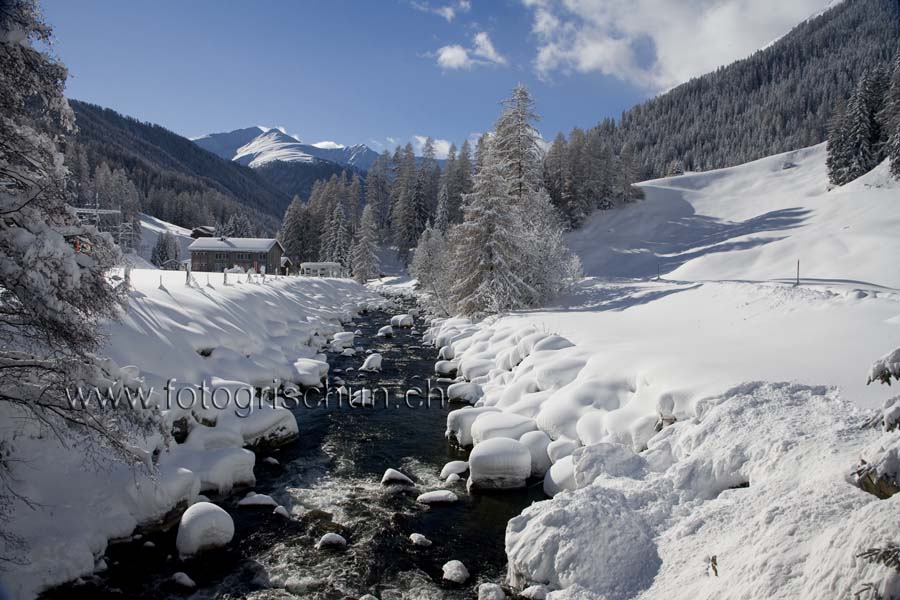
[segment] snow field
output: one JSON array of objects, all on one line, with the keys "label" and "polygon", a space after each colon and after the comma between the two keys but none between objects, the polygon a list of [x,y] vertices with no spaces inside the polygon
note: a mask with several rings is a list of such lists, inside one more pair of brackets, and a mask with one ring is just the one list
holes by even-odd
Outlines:
[{"label": "snow field", "polygon": [[[537,597],[562,598],[746,598],[851,597],[867,582],[885,598],[900,591],[890,570],[856,556],[868,547],[883,547],[898,536],[898,494],[885,501],[861,490],[856,481],[900,478],[900,432],[864,429],[860,410],[882,405],[878,421],[889,430],[900,416],[890,388],[865,384],[868,365],[900,340],[900,287],[894,257],[900,255],[897,183],[888,180],[884,165],[848,186],[828,191],[824,174],[824,147],[818,146],[729,169],[645,182],[646,200],[616,211],[599,212],[569,238],[590,276],[555,305],[474,323],[464,318],[432,319],[423,339],[438,348],[438,359],[455,361],[464,382],[481,389],[473,405],[449,413],[446,434],[476,454],[481,447],[501,441],[523,445],[530,456],[529,475],[544,476],[544,489],[553,499],[534,504],[507,526],[508,583]],[[900,371],[891,352],[873,366],[868,380],[882,380]],[[798,257],[801,261],[800,286],[792,285]],[[512,426],[532,421],[536,427],[525,433]],[[714,555],[719,576],[707,575]]]}]

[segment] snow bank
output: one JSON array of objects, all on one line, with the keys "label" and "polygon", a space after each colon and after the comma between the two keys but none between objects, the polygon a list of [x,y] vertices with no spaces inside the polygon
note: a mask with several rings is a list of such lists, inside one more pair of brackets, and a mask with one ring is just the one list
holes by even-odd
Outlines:
[{"label": "snow bank", "polygon": [[229,514],[221,508],[208,502],[198,502],[187,509],[182,516],[179,525],[176,542],[176,546],[181,558],[189,558],[206,550],[227,545],[234,536],[234,523]]},{"label": "snow bank", "polygon": [[[187,436],[185,443],[165,448],[159,434],[127,441],[137,448],[148,452],[161,447],[157,473],[136,471],[117,463],[97,465],[84,461],[83,454],[60,446],[52,435],[16,440],[12,462],[11,477],[27,483],[27,494],[37,509],[13,502],[8,532],[23,538],[22,564],[11,565],[2,580],[14,597],[32,598],[43,589],[94,572],[96,557],[102,555],[110,539],[127,538],[138,526],[153,526],[193,504],[202,489],[224,492],[236,486],[254,484],[254,454],[240,446],[258,447],[286,442],[297,434],[296,419],[279,404],[252,405],[238,416],[236,402],[221,403],[225,393],[252,386],[272,387],[274,378],[285,384],[317,385],[328,370],[319,351],[321,343],[339,333],[361,308],[386,305],[381,297],[349,280],[269,276],[249,282],[246,275],[230,274],[226,285],[221,273],[205,274],[194,273],[194,283],[186,285],[184,272],[132,269],[132,287],[122,319],[105,325],[107,343],[101,352],[109,357],[112,373],[121,366],[122,377],[153,389],[149,404],[162,408],[162,422],[171,428],[177,424]],[[182,400],[189,408],[181,408],[174,402],[180,389]],[[309,369],[301,373],[294,366],[308,360]],[[227,407],[221,410],[209,404],[214,399]],[[173,381],[168,404],[165,383]]]},{"label": "snow bank", "polygon": [[[534,504],[509,523],[506,542],[510,582],[519,589],[540,581],[573,597],[580,593],[611,598],[660,597],[689,599],[698,597],[743,598],[851,597],[865,582],[882,583],[889,570],[856,557],[867,548],[883,546],[900,534],[900,495],[882,501],[853,485],[846,475],[862,447],[884,434],[860,427],[864,418],[833,390],[790,384],[746,384],[703,402],[691,419],[674,423],[652,438],[644,455],[636,455],[629,446],[609,443],[579,448],[567,460],[574,460],[574,490],[561,492],[554,499]],[[705,557],[716,555],[718,576],[696,576],[708,567]]]}]

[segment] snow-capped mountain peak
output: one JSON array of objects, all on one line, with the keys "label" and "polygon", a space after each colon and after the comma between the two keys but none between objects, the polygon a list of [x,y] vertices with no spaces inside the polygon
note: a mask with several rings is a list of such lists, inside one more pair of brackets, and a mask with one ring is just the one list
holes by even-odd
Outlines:
[{"label": "snow-capped mountain peak", "polygon": [[260,134],[244,145],[237,149],[231,160],[250,167],[258,167],[272,161],[291,162],[313,162],[316,158],[304,150],[307,146],[277,129],[271,129]]},{"label": "snow-capped mountain peak", "polygon": [[369,169],[377,157],[377,153],[364,144],[347,146],[331,140],[325,140],[311,144],[305,143],[277,128],[265,128],[257,126],[221,133],[213,133],[192,140],[203,148],[214,153],[223,158],[254,168],[262,166],[274,161],[311,163],[317,160],[329,161],[340,165],[351,166],[364,171]]}]

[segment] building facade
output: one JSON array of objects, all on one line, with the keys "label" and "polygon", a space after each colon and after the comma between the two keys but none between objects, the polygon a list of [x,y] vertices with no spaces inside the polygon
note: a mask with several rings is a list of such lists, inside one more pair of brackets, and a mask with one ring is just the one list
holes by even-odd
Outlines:
[{"label": "building facade", "polygon": [[196,239],[189,247],[192,271],[220,272],[237,266],[246,271],[259,273],[278,274],[281,268],[284,249],[275,238],[249,238],[205,237]]}]

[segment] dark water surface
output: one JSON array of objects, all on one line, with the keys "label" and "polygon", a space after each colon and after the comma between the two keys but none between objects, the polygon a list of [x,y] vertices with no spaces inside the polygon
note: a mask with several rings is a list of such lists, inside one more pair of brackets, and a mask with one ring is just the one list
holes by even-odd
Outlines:
[{"label": "dark water surface", "polygon": [[[294,409],[301,432],[297,441],[270,453],[257,453],[255,492],[268,494],[291,511],[292,520],[271,514],[271,508],[237,507],[242,490],[219,502],[234,518],[236,533],[230,547],[190,561],[179,561],[175,547],[176,528],[110,546],[105,557],[110,569],[85,581],[60,587],[45,593],[44,598],[287,598],[332,599],[357,598],[368,592],[382,599],[474,598],[478,582],[502,582],[506,567],[504,537],[506,522],[535,500],[544,498],[539,485],[520,492],[467,495],[464,479],[447,487],[438,477],[441,467],[450,460],[465,459],[468,452],[451,446],[444,438],[446,415],[453,408],[435,397],[429,406],[408,407],[402,397],[407,388],[424,386],[433,373],[436,349],[421,344],[421,334],[396,327],[393,339],[375,338],[378,329],[389,322],[391,313],[376,310],[358,318],[344,330],[362,330],[354,344],[384,355],[382,373],[357,372],[366,355],[347,357],[329,353],[331,385],[340,377],[352,389],[386,387],[393,395],[386,407],[383,393],[376,394],[375,407],[326,407]],[[441,582],[441,565],[454,558],[463,561],[472,576],[462,587]],[[415,502],[416,495],[433,489],[450,489],[461,498],[457,503],[427,507]],[[384,488],[379,479],[389,466],[400,470],[417,481],[416,489]],[[330,530],[345,536],[349,547],[343,551],[314,550],[315,541]],[[185,571],[198,585],[192,592],[170,582],[173,572]],[[434,543],[428,548],[414,547],[408,540],[410,533],[422,533]],[[264,456],[276,457],[281,465],[265,464]]]}]

